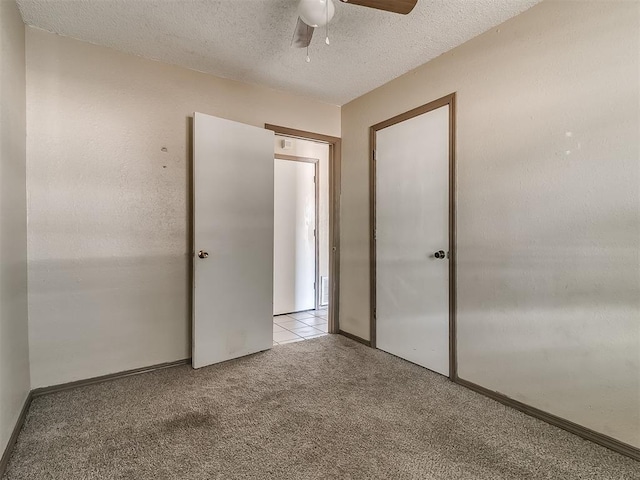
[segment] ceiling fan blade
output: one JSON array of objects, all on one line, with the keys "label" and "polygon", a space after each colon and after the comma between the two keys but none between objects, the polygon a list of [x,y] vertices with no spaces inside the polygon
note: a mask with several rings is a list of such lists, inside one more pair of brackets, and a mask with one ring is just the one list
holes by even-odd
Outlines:
[{"label": "ceiling fan blade", "polygon": [[341,0],[342,2],[386,11],[405,15],[411,12],[417,3],[418,0]]},{"label": "ceiling fan blade", "polygon": [[295,30],[292,39],[291,46],[299,48],[305,48],[310,44],[315,28],[308,25],[301,20],[301,18],[298,18]]}]

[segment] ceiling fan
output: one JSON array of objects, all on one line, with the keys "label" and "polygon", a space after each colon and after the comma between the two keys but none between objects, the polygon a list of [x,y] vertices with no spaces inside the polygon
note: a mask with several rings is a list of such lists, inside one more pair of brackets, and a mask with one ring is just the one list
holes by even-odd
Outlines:
[{"label": "ceiling fan", "polygon": [[[315,29],[326,25],[330,22],[335,13],[335,7],[332,0],[300,0],[298,11],[299,15],[293,36],[291,46],[299,48],[305,48],[309,46]],[[341,2],[405,15],[411,12],[419,0],[340,0]],[[328,34],[326,38],[326,43],[329,44]],[[310,60],[307,55],[307,62]]]}]

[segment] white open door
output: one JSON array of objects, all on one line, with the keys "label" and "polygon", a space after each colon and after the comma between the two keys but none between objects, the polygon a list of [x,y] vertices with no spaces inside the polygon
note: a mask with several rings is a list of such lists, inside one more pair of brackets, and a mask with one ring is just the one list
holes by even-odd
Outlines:
[{"label": "white open door", "polygon": [[263,129],[195,112],[194,118],[193,187],[194,254],[192,363],[195,369],[200,367],[272,348],[273,274],[273,157],[274,133]]},{"label": "white open door", "polygon": [[447,376],[449,375],[449,263],[448,256],[449,232],[449,105],[436,109],[377,131],[376,138],[376,337],[378,348]]},{"label": "white open door", "polygon": [[315,164],[301,161],[276,159],[274,177],[274,214],[275,220],[274,243],[274,315],[303,311],[315,308],[316,257],[316,205]]}]

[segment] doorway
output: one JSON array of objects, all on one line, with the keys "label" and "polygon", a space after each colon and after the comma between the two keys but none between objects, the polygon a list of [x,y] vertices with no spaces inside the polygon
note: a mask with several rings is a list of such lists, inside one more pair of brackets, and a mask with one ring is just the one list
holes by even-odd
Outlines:
[{"label": "doorway", "polygon": [[[276,132],[284,137],[308,140],[328,148],[328,161],[326,179],[328,191],[328,231],[327,240],[328,272],[328,307],[323,313],[322,308],[291,314],[298,316],[310,315],[330,333],[338,333],[339,242],[340,138],[269,125],[261,128],[196,112],[191,125],[192,143],[192,156],[190,192],[192,258],[191,269],[192,363],[195,369],[269,349],[273,346],[274,214],[274,148]],[[311,319],[303,324],[318,329]]]},{"label": "doorway", "polygon": [[371,127],[371,338],[373,346],[449,377],[456,379],[455,345],[455,93]]},{"label": "doorway", "polygon": [[296,139],[275,135],[274,196],[274,345],[293,342],[328,334],[328,269],[329,265],[328,226],[329,189],[328,182],[329,145],[302,139]]},{"label": "doorway", "polygon": [[[288,226],[280,234],[276,231],[278,223],[274,224],[274,343],[287,343],[324,334],[339,332],[338,306],[339,276],[339,211],[341,142],[339,138],[272,125],[264,126],[275,133],[274,215],[274,222],[278,222],[279,209],[296,211],[289,213],[289,220],[280,223]],[[278,195],[279,184],[289,184],[288,193]],[[300,198],[306,199],[298,202],[295,209],[290,208],[294,197],[293,192]],[[276,298],[283,291],[279,285],[285,281],[289,283],[284,291],[286,295]],[[279,247],[279,235],[289,237]],[[293,263],[299,264],[295,275],[291,275]],[[288,271],[278,272],[278,265],[284,265]],[[282,256],[285,252],[290,260],[282,262]],[[289,307],[283,308],[283,300],[287,298]],[[312,170],[316,183],[310,183]],[[303,300],[307,303],[296,303],[291,300]],[[309,294],[311,283],[313,287],[312,298]],[[313,275],[313,283],[306,280]],[[313,187],[315,198],[310,195]],[[292,282],[292,277],[300,281]]]}]

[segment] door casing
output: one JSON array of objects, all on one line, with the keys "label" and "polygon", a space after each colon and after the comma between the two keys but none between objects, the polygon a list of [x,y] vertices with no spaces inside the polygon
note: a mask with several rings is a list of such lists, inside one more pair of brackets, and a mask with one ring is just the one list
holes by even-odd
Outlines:
[{"label": "door casing", "polygon": [[265,124],[265,129],[272,130],[278,135],[329,144],[329,292],[328,333],[341,333],[339,327],[339,303],[340,267],[340,200],[341,178],[341,138],[270,124]]},{"label": "door casing", "polygon": [[370,345],[376,349],[376,252],[376,241],[375,237],[376,221],[376,161],[375,157],[376,145],[376,134],[380,130],[447,105],[449,105],[449,240],[449,379],[457,380],[456,327],[456,187],[456,107],[456,93],[446,96],[393,117],[370,127],[370,152],[369,156],[370,176]]}]

